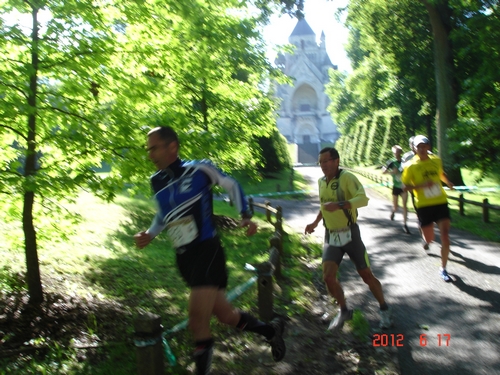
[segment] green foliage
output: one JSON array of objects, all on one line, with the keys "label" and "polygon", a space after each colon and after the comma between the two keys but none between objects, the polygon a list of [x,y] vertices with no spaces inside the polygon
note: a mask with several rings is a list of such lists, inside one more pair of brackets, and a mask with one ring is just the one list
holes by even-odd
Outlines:
[{"label": "green foliage", "polygon": [[[270,11],[278,9],[279,1],[261,2],[249,13],[246,2],[208,0],[191,4],[167,1],[160,6],[153,2],[125,3],[121,2],[93,3],[86,0],[76,0],[63,3],[50,0],[42,4],[7,0],[2,3],[4,17],[0,18],[0,84],[2,88],[0,142],[4,151],[0,156],[0,200],[9,202],[16,218],[23,218],[30,296],[38,303],[42,297],[37,253],[42,225],[60,225],[61,234],[72,213],[65,211],[64,203],[73,201],[81,188],[109,201],[126,188],[136,193],[150,190],[145,177],[153,171],[144,151],[146,130],[160,124],[167,124],[178,130],[182,144],[182,156],[186,158],[209,158],[222,167],[254,171],[259,159],[255,157],[254,138],[269,135],[273,129],[275,104],[265,87],[268,79],[281,74],[266,60],[264,43],[258,29],[269,19]],[[288,12],[300,11],[303,2],[282,2]],[[105,178],[96,171],[104,164],[113,166]],[[63,226],[56,218],[62,218]]]},{"label": "green foliage", "polygon": [[[165,235],[161,235],[145,249],[139,250],[133,246],[132,234],[148,226],[155,210],[151,200],[137,199],[119,195],[114,203],[105,203],[88,194],[83,194],[78,198],[76,207],[67,207],[80,211],[82,222],[77,226],[78,232],[71,235],[68,241],[43,244],[40,250],[43,260],[41,265],[48,294],[70,295],[82,300],[83,305],[119,306],[119,310],[105,315],[101,309],[89,313],[82,319],[74,338],[91,337],[99,347],[85,351],[73,349],[65,336],[37,336],[29,345],[41,347],[37,354],[25,353],[21,356],[0,360],[0,366],[9,374],[130,374],[137,371],[133,353],[135,349],[130,342],[133,329],[133,318],[139,309],[159,314],[166,330],[186,319],[188,290],[176,268],[175,253]],[[274,304],[277,312],[291,316],[298,314],[308,308],[314,288],[311,283],[311,273],[307,271],[301,261],[310,257],[319,259],[320,247],[316,244],[307,247],[315,250],[308,254],[301,235],[292,234],[284,236],[285,266],[285,278],[278,282],[277,297]],[[246,262],[255,264],[267,259],[270,237],[275,228],[264,221],[263,214],[256,214],[260,232],[251,238],[244,236],[244,229],[238,228],[221,232],[226,254],[229,273],[229,289],[247,281],[253,274],[243,269]],[[7,285],[23,288],[14,272],[23,260],[12,255],[19,249],[0,248],[0,261],[2,297],[8,298],[15,290]],[[223,325],[213,324],[214,335],[220,338],[219,345],[231,354],[231,358],[247,354],[244,349],[254,337],[238,334]],[[170,373],[187,373],[186,367],[191,363],[192,341],[187,330],[168,336],[169,343],[179,362],[179,367],[166,369]],[[257,289],[255,285],[234,302],[234,306],[257,314]],[[216,214],[239,216],[235,209],[221,201],[215,201]],[[109,342],[104,340],[105,334],[111,330],[117,338]],[[214,371],[219,366],[233,366],[222,360],[214,364]],[[10,337],[6,331],[3,344],[8,345]],[[5,242],[5,233],[0,231],[0,242]],[[57,230],[50,233],[57,238]],[[60,319],[61,325],[66,323],[64,319]],[[83,362],[82,355],[88,356]]]},{"label": "green foliage", "polygon": [[354,310],[352,320],[346,323],[351,326],[353,330],[353,333],[356,338],[361,341],[365,341],[369,337],[370,333],[370,327],[369,323],[361,311],[356,309]]},{"label": "green foliage", "polygon": [[[444,2],[436,9],[432,2],[401,0],[388,2],[379,0],[354,0],[349,2],[345,24],[349,30],[349,41],[346,51],[352,62],[353,70],[351,74],[332,72],[327,92],[332,100],[329,109],[339,128],[341,136],[338,146],[344,148],[345,162],[366,164],[379,163],[390,156],[390,147],[395,144],[407,147],[409,137],[416,134],[427,134],[451,172],[459,167],[478,168],[487,173],[499,168],[499,103],[500,97],[498,84],[499,74],[497,67],[500,56],[497,42],[500,28],[497,5],[487,1],[465,2]],[[458,120],[446,123],[438,140],[436,122],[453,116],[443,113],[435,118],[437,103],[435,72],[436,67],[433,54],[434,38],[428,15],[432,9],[446,22],[452,47],[451,56],[454,64],[444,69],[454,74],[452,87],[458,99],[450,97],[450,112],[458,112]],[[454,173],[458,183],[461,178],[459,174]]]},{"label": "green foliage", "polygon": [[258,141],[261,151],[260,153],[264,162],[260,170],[265,174],[278,172],[292,168],[291,158],[288,149],[286,139],[279,133],[278,129],[274,129],[269,137],[258,137]]}]

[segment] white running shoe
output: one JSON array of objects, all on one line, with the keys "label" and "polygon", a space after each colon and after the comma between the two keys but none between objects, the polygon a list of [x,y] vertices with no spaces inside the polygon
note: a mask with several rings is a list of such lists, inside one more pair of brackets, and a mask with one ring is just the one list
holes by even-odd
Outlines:
[{"label": "white running shoe", "polygon": [[331,322],[327,330],[331,330],[335,332],[339,331],[343,326],[345,321],[351,320],[353,315],[353,310],[349,309],[348,309],[344,311],[340,310],[339,312]]},{"label": "white running shoe", "polygon": [[386,310],[380,310],[381,319],[380,322],[379,327],[382,329],[387,329],[391,327],[392,327],[393,323],[392,318],[392,308],[390,307]]}]

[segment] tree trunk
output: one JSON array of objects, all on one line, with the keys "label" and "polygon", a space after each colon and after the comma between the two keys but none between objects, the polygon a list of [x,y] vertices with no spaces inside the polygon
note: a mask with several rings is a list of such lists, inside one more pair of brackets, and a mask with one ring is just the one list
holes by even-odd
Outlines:
[{"label": "tree trunk", "polygon": [[37,305],[43,301],[43,292],[41,282],[37,249],[37,242],[36,233],[33,220],[33,213],[35,197],[36,185],[35,181],[37,164],[36,155],[36,104],[37,83],[38,61],[38,26],[37,17],[38,9],[33,8],[32,13],[33,26],[32,39],[32,72],[30,76],[30,88],[28,96],[28,104],[31,110],[28,116],[28,132],[26,157],[24,169],[24,176],[25,180],[24,189],[24,195],[23,216],[22,220],[25,239],[25,250],[27,270],[27,278],[28,290],[30,297],[30,304]]},{"label": "tree trunk", "polygon": [[421,0],[425,6],[428,12],[433,33],[434,41],[434,59],[437,96],[437,146],[439,155],[443,163],[444,169],[448,175],[449,179],[457,185],[463,185],[460,168],[455,166],[453,161],[449,152],[447,136],[447,130],[457,121],[457,105],[458,101],[457,86],[454,77],[454,73],[453,52],[450,39],[451,23],[451,11],[446,0],[439,1],[432,5],[428,0]]}]

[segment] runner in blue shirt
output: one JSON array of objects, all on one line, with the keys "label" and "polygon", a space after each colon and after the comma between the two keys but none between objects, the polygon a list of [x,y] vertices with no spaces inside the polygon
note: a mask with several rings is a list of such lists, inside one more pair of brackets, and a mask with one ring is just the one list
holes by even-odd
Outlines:
[{"label": "runner in blue shirt", "polygon": [[275,318],[268,325],[248,313],[237,310],[227,301],[225,293],[228,277],[224,251],[213,220],[212,187],[219,185],[228,191],[230,197],[241,215],[241,227],[247,227],[247,235],[251,236],[257,232],[257,226],[252,220],[243,191],[237,182],[217,169],[208,161],[183,161],[178,157],[179,141],[176,132],[170,127],[163,126],[155,128],[148,133],[147,148],[150,160],[154,163],[158,171],[151,177],[151,183],[158,206],[158,211],[149,229],[138,233],[134,236],[136,244],[141,249],[148,245],[165,228],[176,251],[177,264],[181,275],[190,288],[189,307],[189,326],[195,341],[194,357],[198,374],[209,374],[214,343],[210,328],[210,320],[213,314],[221,323],[263,335],[271,347],[273,359],[278,362],[283,359],[286,350],[283,338],[284,320],[280,317]]}]

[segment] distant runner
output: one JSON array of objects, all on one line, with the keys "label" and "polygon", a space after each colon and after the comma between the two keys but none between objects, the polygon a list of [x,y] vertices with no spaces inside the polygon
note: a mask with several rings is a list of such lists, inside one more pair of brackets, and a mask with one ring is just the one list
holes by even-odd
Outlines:
[{"label": "distant runner", "polygon": [[399,145],[395,145],[391,148],[394,155],[394,159],[390,160],[387,164],[383,169],[383,174],[389,174],[392,176],[393,182],[392,194],[393,198],[393,208],[390,217],[391,220],[394,220],[395,214],[398,209],[398,203],[399,197],[400,195],[402,200],[403,222],[403,229],[405,233],[410,234],[410,232],[407,226],[407,210],[408,192],[403,190],[403,185],[401,179],[403,169],[402,162],[402,154],[403,150]]},{"label": "distant runner", "polygon": [[450,189],[454,188],[453,184],[447,177],[443,170],[441,159],[434,155],[428,153],[430,149],[430,143],[428,138],[422,135],[419,135],[414,138],[413,142],[416,149],[416,155],[410,165],[404,169],[402,176],[402,181],[405,186],[405,190],[413,192],[415,205],[423,238],[425,244],[431,243],[434,239],[434,222],[438,225],[441,236],[441,266],[439,272],[442,279],[447,282],[452,281],[446,269],[450,248],[449,232],[451,225],[451,219],[448,204],[447,196],[442,186],[441,181],[447,184]]}]

